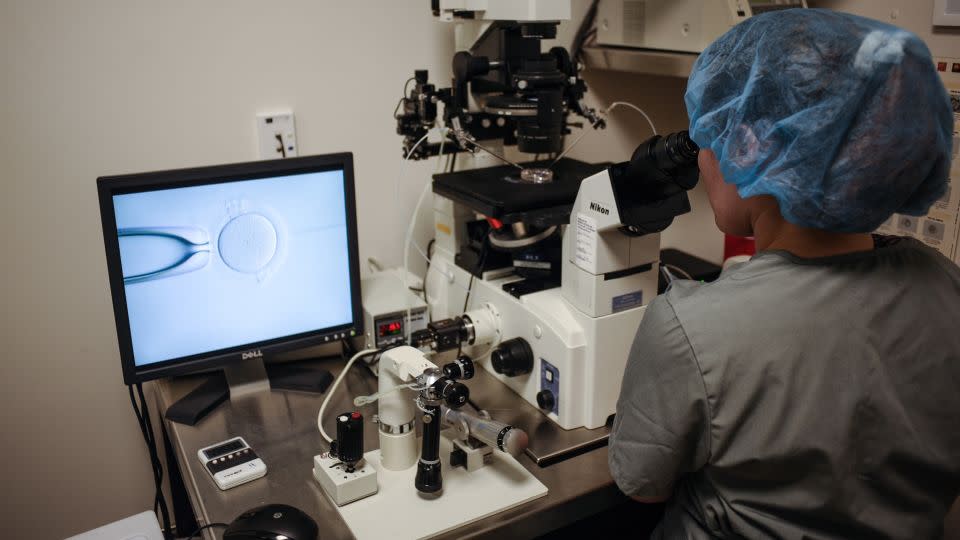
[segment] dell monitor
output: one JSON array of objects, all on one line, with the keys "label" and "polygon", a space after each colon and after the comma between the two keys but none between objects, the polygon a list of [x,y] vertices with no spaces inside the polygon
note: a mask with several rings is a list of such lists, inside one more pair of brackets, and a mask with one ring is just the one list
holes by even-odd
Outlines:
[{"label": "dell monitor", "polygon": [[254,362],[262,373],[262,357],[280,351],[323,344],[362,334],[362,323],[352,153],[336,154],[106,177],[97,180],[109,279],[112,293],[124,383],[133,384],[152,379],[223,367],[229,381],[231,371]]}]

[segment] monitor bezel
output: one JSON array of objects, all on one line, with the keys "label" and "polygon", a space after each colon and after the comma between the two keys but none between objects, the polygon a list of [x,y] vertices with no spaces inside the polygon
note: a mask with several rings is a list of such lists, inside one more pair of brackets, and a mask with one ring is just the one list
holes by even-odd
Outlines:
[{"label": "monitor bezel", "polygon": [[[361,297],[353,154],[345,152],[331,154],[170,170],[98,177],[97,184],[109,281],[113,304],[124,383],[129,385],[164,377],[181,375],[223,367],[252,358],[339,341],[342,335],[349,337],[363,334],[363,318]],[[349,272],[351,284],[352,323],[173,359],[137,366],[135,362],[122,271],[113,197],[117,195],[310,173],[322,172],[342,169],[347,227]]]}]

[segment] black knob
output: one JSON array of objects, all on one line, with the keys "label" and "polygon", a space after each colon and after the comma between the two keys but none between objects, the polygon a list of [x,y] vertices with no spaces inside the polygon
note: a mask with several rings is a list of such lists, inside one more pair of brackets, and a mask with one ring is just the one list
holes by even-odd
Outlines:
[{"label": "black knob", "polygon": [[439,461],[432,463],[425,463],[419,460],[415,480],[415,486],[418,491],[425,493],[436,493],[442,489],[441,465]]},{"label": "black knob", "polygon": [[543,390],[538,392],[536,396],[538,406],[542,409],[548,411],[553,411],[555,404],[555,398],[551,390]]},{"label": "black knob", "polygon": [[457,409],[463,406],[469,399],[469,388],[465,385],[461,383],[451,383],[445,388],[444,395],[444,400],[447,406],[453,409]]},{"label": "black knob", "polygon": [[337,437],[336,444],[331,446],[331,451],[341,461],[348,464],[354,463],[363,458],[364,447],[363,444],[363,418],[360,412],[349,412],[338,415],[336,419]]},{"label": "black knob", "polygon": [[500,374],[511,377],[527,374],[532,371],[534,362],[533,351],[527,341],[522,338],[514,338],[500,344],[491,354],[491,363],[495,371]]},{"label": "black knob", "polygon": [[469,380],[474,376],[475,372],[474,364],[471,358],[466,355],[462,355],[453,362],[446,364],[442,370],[445,376],[454,380]]}]

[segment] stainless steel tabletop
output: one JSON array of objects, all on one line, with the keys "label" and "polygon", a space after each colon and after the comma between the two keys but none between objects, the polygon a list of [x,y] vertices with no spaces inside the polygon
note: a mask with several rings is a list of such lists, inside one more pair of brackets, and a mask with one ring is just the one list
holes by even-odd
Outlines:
[{"label": "stainless steel tabletop", "polygon": [[[199,523],[230,522],[247,509],[267,503],[283,503],[302,509],[318,522],[321,540],[353,538],[347,526],[312,476],[312,457],[328,449],[317,428],[316,417],[324,395],[289,391],[268,391],[232,399],[216,409],[194,427],[167,422],[168,431],[194,512]],[[626,498],[615,488],[607,466],[608,449],[604,446],[544,467],[538,465],[525,454],[518,460],[550,490],[546,496],[464,526],[437,538],[530,538],[546,533],[621,503]],[[200,463],[196,452],[201,448],[235,436],[242,436],[263,459],[268,469],[267,477],[224,491],[219,490]],[[468,382],[473,399],[496,418],[526,428],[532,437],[569,436],[550,422],[483,370]],[[356,365],[344,380],[331,402],[324,425],[328,433],[335,433],[335,413],[353,409],[351,397],[376,392],[376,381],[366,368]],[[204,377],[160,381],[157,385],[157,400],[161,411],[201,383]],[[367,450],[378,448],[377,427],[367,420],[364,435]],[[330,360],[321,365],[336,374],[343,368],[343,361]],[[371,419],[376,407],[371,405],[361,409],[366,419]],[[222,529],[205,537],[219,539]]]}]

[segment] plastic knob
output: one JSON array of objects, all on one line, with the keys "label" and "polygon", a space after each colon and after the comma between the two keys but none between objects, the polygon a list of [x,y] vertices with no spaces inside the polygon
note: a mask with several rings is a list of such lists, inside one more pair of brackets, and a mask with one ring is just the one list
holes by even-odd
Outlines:
[{"label": "plastic knob", "polygon": [[553,411],[555,404],[555,398],[553,394],[550,390],[543,390],[538,392],[536,396],[537,403],[540,408],[547,411]]}]

